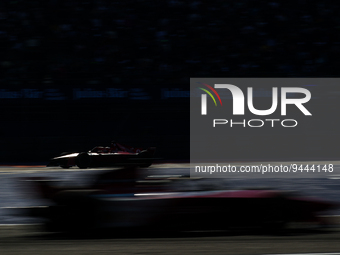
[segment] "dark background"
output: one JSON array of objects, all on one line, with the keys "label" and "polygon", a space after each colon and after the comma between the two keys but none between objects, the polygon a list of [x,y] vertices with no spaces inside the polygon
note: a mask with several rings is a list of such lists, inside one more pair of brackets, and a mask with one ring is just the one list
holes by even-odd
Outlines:
[{"label": "dark background", "polygon": [[[44,162],[62,151],[87,150],[97,145],[107,145],[112,140],[136,146],[158,146],[158,157],[175,160],[189,159],[189,94],[189,77],[338,77],[340,45],[340,30],[339,4],[329,1],[252,1],[242,0],[233,2],[216,0],[210,1],[178,1],[174,0],[160,1],[136,0],[132,1],[84,0],[47,0],[43,1],[29,0],[8,0],[0,2],[0,153],[0,163]],[[324,148],[339,130],[330,121],[328,133],[314,132],[299,150],[313,148],[314,141]],[[338,96],[336,91],[317,104],[326,104],[332,110],[333,118],[337,122],[338,108],[337,104]],[[121,98],[100,94],[92,91],[106,91],[111,88],[128,90],[126,97]],[[89,89],[88,98],[74,99],[74,89]],[[313,158],[338,158],[335,150],[330,153],[309,155]],[[172,94],[171,98],[164,97],[164,89],[181,92]],[[243,152],[243,160],[257,157]],[[236,146],[237,137],[231,135],[230,143]],[[252,139],[269,138],[265,132]],[[30,96],[26,89],[31,89],[38,93]],[[278,142],[288,137],[276,137]]]}]

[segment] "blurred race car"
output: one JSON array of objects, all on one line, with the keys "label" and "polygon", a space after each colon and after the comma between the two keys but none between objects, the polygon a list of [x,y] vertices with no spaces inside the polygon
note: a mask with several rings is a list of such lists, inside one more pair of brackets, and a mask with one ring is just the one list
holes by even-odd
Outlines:
[{"label": "blurred race car", "polygon": [[147,149],[137,148],[120,144],[116,142],[111,142],[111,144],[109,147],[97,146],[87,152],[67,153],[63,152],[60,156],[52,158],[47,166],[59,166],[63,168],[68,168],[73,166],[77,166],[82,169],[88,168],[99,167],[122,166],[133,165],[143,167],[148,167],[152,164],[155,151],[155,147],[151,147]]},{"label": "blurred race car", "polygon": [[42,178],[31,179],[41,198],[48,202],[45,207],[31,208],[27,214],[44,219],[48,231],[59,232],[78,232],[82,233],[112,229],[129,229],[147,231],[151,230],[164,231],[213,230],[224,230],[241,227],[250,227],[274,231],[281,230],[290,222],[319,222],[318,213],[335,208],[335,204],[320,200],[300,196],[293,193],[267,189],[215,190],[211,189],[206,190],[197,185],[191,190],[184,190],[193,182],[201,181],[198,179],[191,179],[184,176],[147,175],[147,171],[136,168],[126,168],[117,170],[103,171],[95,176],[93,183],[83,188],[62,187]]}]

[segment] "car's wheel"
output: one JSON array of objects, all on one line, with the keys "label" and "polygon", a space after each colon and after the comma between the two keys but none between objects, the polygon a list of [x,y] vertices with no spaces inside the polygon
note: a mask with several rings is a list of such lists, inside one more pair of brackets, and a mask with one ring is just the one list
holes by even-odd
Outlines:
[{"label": "car's wheel", "polygon": [[141,152],[140,152],[138,156],[140,158],[141,162],[142,163],[138,165],[141,167],[146,168],[152,165],[152,160],[148,160],[146,159],[151,157],[151,156],[150,152],[146,150],[145,150]]},{"label": "car's wheel", "polygon": [[91,161],[90,157],[87,152],[82,152],[81,154],[80,152],[76,158],[76,164],[79,168],[84,169],[88,168],[89,166],[90,168]]},{"label": "car's wheel", "polygon": [[65,169],[71,168],[70,167],[70,165],[68,163],[68,159],[66,158],[64,159],[60,159],[59,162],[59,166]]}]

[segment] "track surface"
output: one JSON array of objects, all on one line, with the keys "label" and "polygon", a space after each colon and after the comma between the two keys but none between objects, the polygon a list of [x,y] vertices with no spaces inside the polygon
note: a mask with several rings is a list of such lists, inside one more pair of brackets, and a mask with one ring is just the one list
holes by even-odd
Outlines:
[{"label": "track surface", "polygon": [[183,234],[182,236],[166,237],[118,237],[86,238],[73,238],[39,233],[38,227],[28,226],[0,227],[0,254],[62,254],[139,254],[206,254],[246,254],[246,255],[295,253],[336,252],[340,252],[340,234],[337,230],[321,231],[296,231],[279,236],[262,235],[247,233],[197,233]]},{"label": "track surface", "polygon": [[[81,170],[76,167],[69,169],[38,167],[0,167],[0,224],[13,224],[36,223],[35,219],[13,217],[3,213],[2,207],[19,207],[45,205],[46,201],[39,200],[36,195],[29,182],[20,180],[27,177],[33,177],[40,176],[52,179],[61,180],[60,185],[71,186],[85,186],[91,182],[94,176],[100,172],[110,170],[108,169],[91,169]],[[296,191],[300,194],[307,196],[311,196],[334,202],[340,203],[340,162],[304,162],[304,164],[321,164],[330,163],[334,164],[334,171],[331,173],[320,173],[317,178],[310,174],[306,174],[306,177],[313,177],[311,178],[256,178],[246,179],[242,178],[243,174],[239,178],[225,179],[210,179],[189,181],[184,183],[180,183],[178,188],[182,190],[213,189],[239,189],[253,187],[266,187],[284,190]],[[161,174],[169,174],[174,175],[189,174],[189,164],[158,164],[144,170],[150,175]],[[340,215],[340,208],[330,214]]]},{"label": "track surface", "polygon": [[[14,226],[2,225],[0,229],[0,254],[91,254],[222,254],[246,254],[250,255],[265,254],[313,253],[318,252],[323,253],[340,252],[340,232],[335,227],[327,230],[307,229],[294,229],[280,235],[267,235],[248,232],[202,233],[186,233],[176,236],[162,236],[158,234],[149,236],[131,235],[122,235],[118,233],[114,236],[90,237],[77,238],[73,237],[53,235],[42,232],[40,226],[18,225]],[[74,169],[64,170],[58,168],[30,167],[0,167],[0,207],[39,205],[43,202],[34,197],[34,193],[25,182],[17,181],[22,177],[42,176],[59,179],[64,182],[68,182],[82,186],[90,182],[97,171],[106,171],[93,169],[85,170]],[[336,176],[340,174],[340,162],[336,162],[335,171],[331,176],[326,174],[320,178],[292,179],[257,179],[209,180],[194,184],[204,187],[226,188],[237,188],[251,186],[269,186],[284,190],[296,190],[300,193],[340,202],[340,179]],[[149,173],[168,174],[180,174],[188,171],[188,165],[178,165],[159,165],[151,168]],[[34,223],[35,221],[28,218],[20,218],[2,214],[0,209],[0,224],[15,223]],[[187,190],[193,187],[187,185]],[[340,214],[338,210],[333,214]]]}]

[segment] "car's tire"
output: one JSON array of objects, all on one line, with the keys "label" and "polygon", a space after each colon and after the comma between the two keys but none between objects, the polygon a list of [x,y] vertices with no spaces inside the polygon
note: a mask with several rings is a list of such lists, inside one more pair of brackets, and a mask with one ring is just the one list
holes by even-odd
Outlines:
[{"label": "car's tire", "polygon": [[81,169],[85,169],[89,167],[90,167],[91,163],[91,159],[87,152],[81,152],[81,154],[80,152],[76,158],[76,165]]},{"label": "car's tire", "polygon": [[149,160],[147,159],[151,157],[151,153],[147,150],[143,150],[145,151],[140,152],[138,156],[140,159],[141,157],[141,164],[139,164],[139,167],[146,168],[152,165],[152,161],[151,159]]},{"label": "car's tire", "polygon": [[59,166],[65,169],[71,168],[70,167],[69,163],[68,165],[69,161],[68,163],[68,158],[63,158],[65,159],[59,159],[58,162],[59,162]]}]

